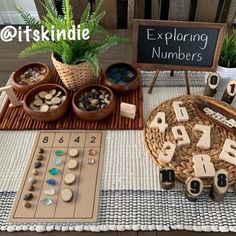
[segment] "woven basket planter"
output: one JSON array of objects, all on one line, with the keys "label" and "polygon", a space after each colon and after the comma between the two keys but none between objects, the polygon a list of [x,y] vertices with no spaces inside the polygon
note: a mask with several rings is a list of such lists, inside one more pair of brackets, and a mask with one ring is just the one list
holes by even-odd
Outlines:
[{"label": "woven basket planter", "polygon": [[70,90],[77,91],[80,87],[94,83],[94,76],[93,72],[92,67],[89,63],[81,63],[76,65],[72,65],[64,64],[56,59],[52,53],[51,58],[53,63],[64,85]]}]

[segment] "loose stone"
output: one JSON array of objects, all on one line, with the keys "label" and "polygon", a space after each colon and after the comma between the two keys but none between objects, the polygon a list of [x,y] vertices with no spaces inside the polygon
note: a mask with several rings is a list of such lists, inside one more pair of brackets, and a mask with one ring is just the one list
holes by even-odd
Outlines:
[{"label": "loose stone", "polygon": [[97,152],[95,149],[89,149],[88,152],[89,156],[95,156]]},{"label": "loose stone", "polygon": [[37,169],[41,167],[42,165],[42,163],[38,161],[39,162],[35,162],[34,164],[34,168]]},{"label": "loose stone", "polygon": [[38,170],[37,169],[33,169],[31,173],[32,175],[37,176],[38,174]]},{"label": "loose stone", "polygon": [[42,161],[44,158],[45,157],[41,154],[37,154],[36,158],[38,161]]},{"label": "loose stone", "polygon": [[26,201],[24,201],[23,204],[23,206],[27,208],[31,208],[31,203],[30,203]]},{"label": "loose stone", "polygon": [[30,177],[28,180],[29,183],[34,184],[38,181],[37,180],[35,177]]},{"label": "loose stone", "polygon": [[26,201],[28,201],[32,200],[33,196],[33,194],[32,193],[28,193],[24,195],[23,199]]}]

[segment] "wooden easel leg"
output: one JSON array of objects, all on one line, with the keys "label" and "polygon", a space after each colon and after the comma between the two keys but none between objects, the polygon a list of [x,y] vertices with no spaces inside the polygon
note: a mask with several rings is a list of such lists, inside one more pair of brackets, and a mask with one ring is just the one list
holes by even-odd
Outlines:
[{"label": "wooden easel leg", "polygon": [[149,94],[151,94],[156,82],[158,76],[160,71],[158,70],[156,70],[156,72],[154,76],[148,91]]},{"label": "wooden easel leg", "polygon": [[185,77],[186,91],[187,95],[190,95],[190,89],[189,84],[188,71],[185,71]]}]

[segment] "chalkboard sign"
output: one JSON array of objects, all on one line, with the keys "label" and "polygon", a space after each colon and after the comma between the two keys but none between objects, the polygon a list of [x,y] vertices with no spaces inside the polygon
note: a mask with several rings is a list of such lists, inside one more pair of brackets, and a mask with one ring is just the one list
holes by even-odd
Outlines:
[{"label": "chalkboard sign", "polygon": [[156,69],[179,70],[210,71],[215,71],[217,67],[225,30],[225,24],[211,23],[184,22],[174,21],[139,20],[138,20],[134,20],[133,49],[134,51],[133,56],[134,64],[141,69]]}]

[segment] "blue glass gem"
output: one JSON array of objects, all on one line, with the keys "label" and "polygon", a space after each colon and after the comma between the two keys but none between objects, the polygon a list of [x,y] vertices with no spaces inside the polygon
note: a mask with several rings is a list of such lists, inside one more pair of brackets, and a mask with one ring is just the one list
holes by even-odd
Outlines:
[{"label": "blue glass gem", "polygon": [[49,206],[53,204],[53,203],[52,199],[48,198],[44,198],[46,199],[41,200],[41,203],[46,206]]},{"label": "blue glass gem", "polygon": [[53,165],[57,166],[61,164],[62,161],[60,157],[54,157],[52,161]]},{"label": "blue glass gem", "polygon": [[55,182],[57,181],[53,179],[49,179],[45,181],[50,185],[55,186],[57,182]]},{"label": "blue glass gem", "polygon": [[53,175],[54,176],[59,174],[60,170],[57,168],[53,168],[48,171],[51,175]]}]

